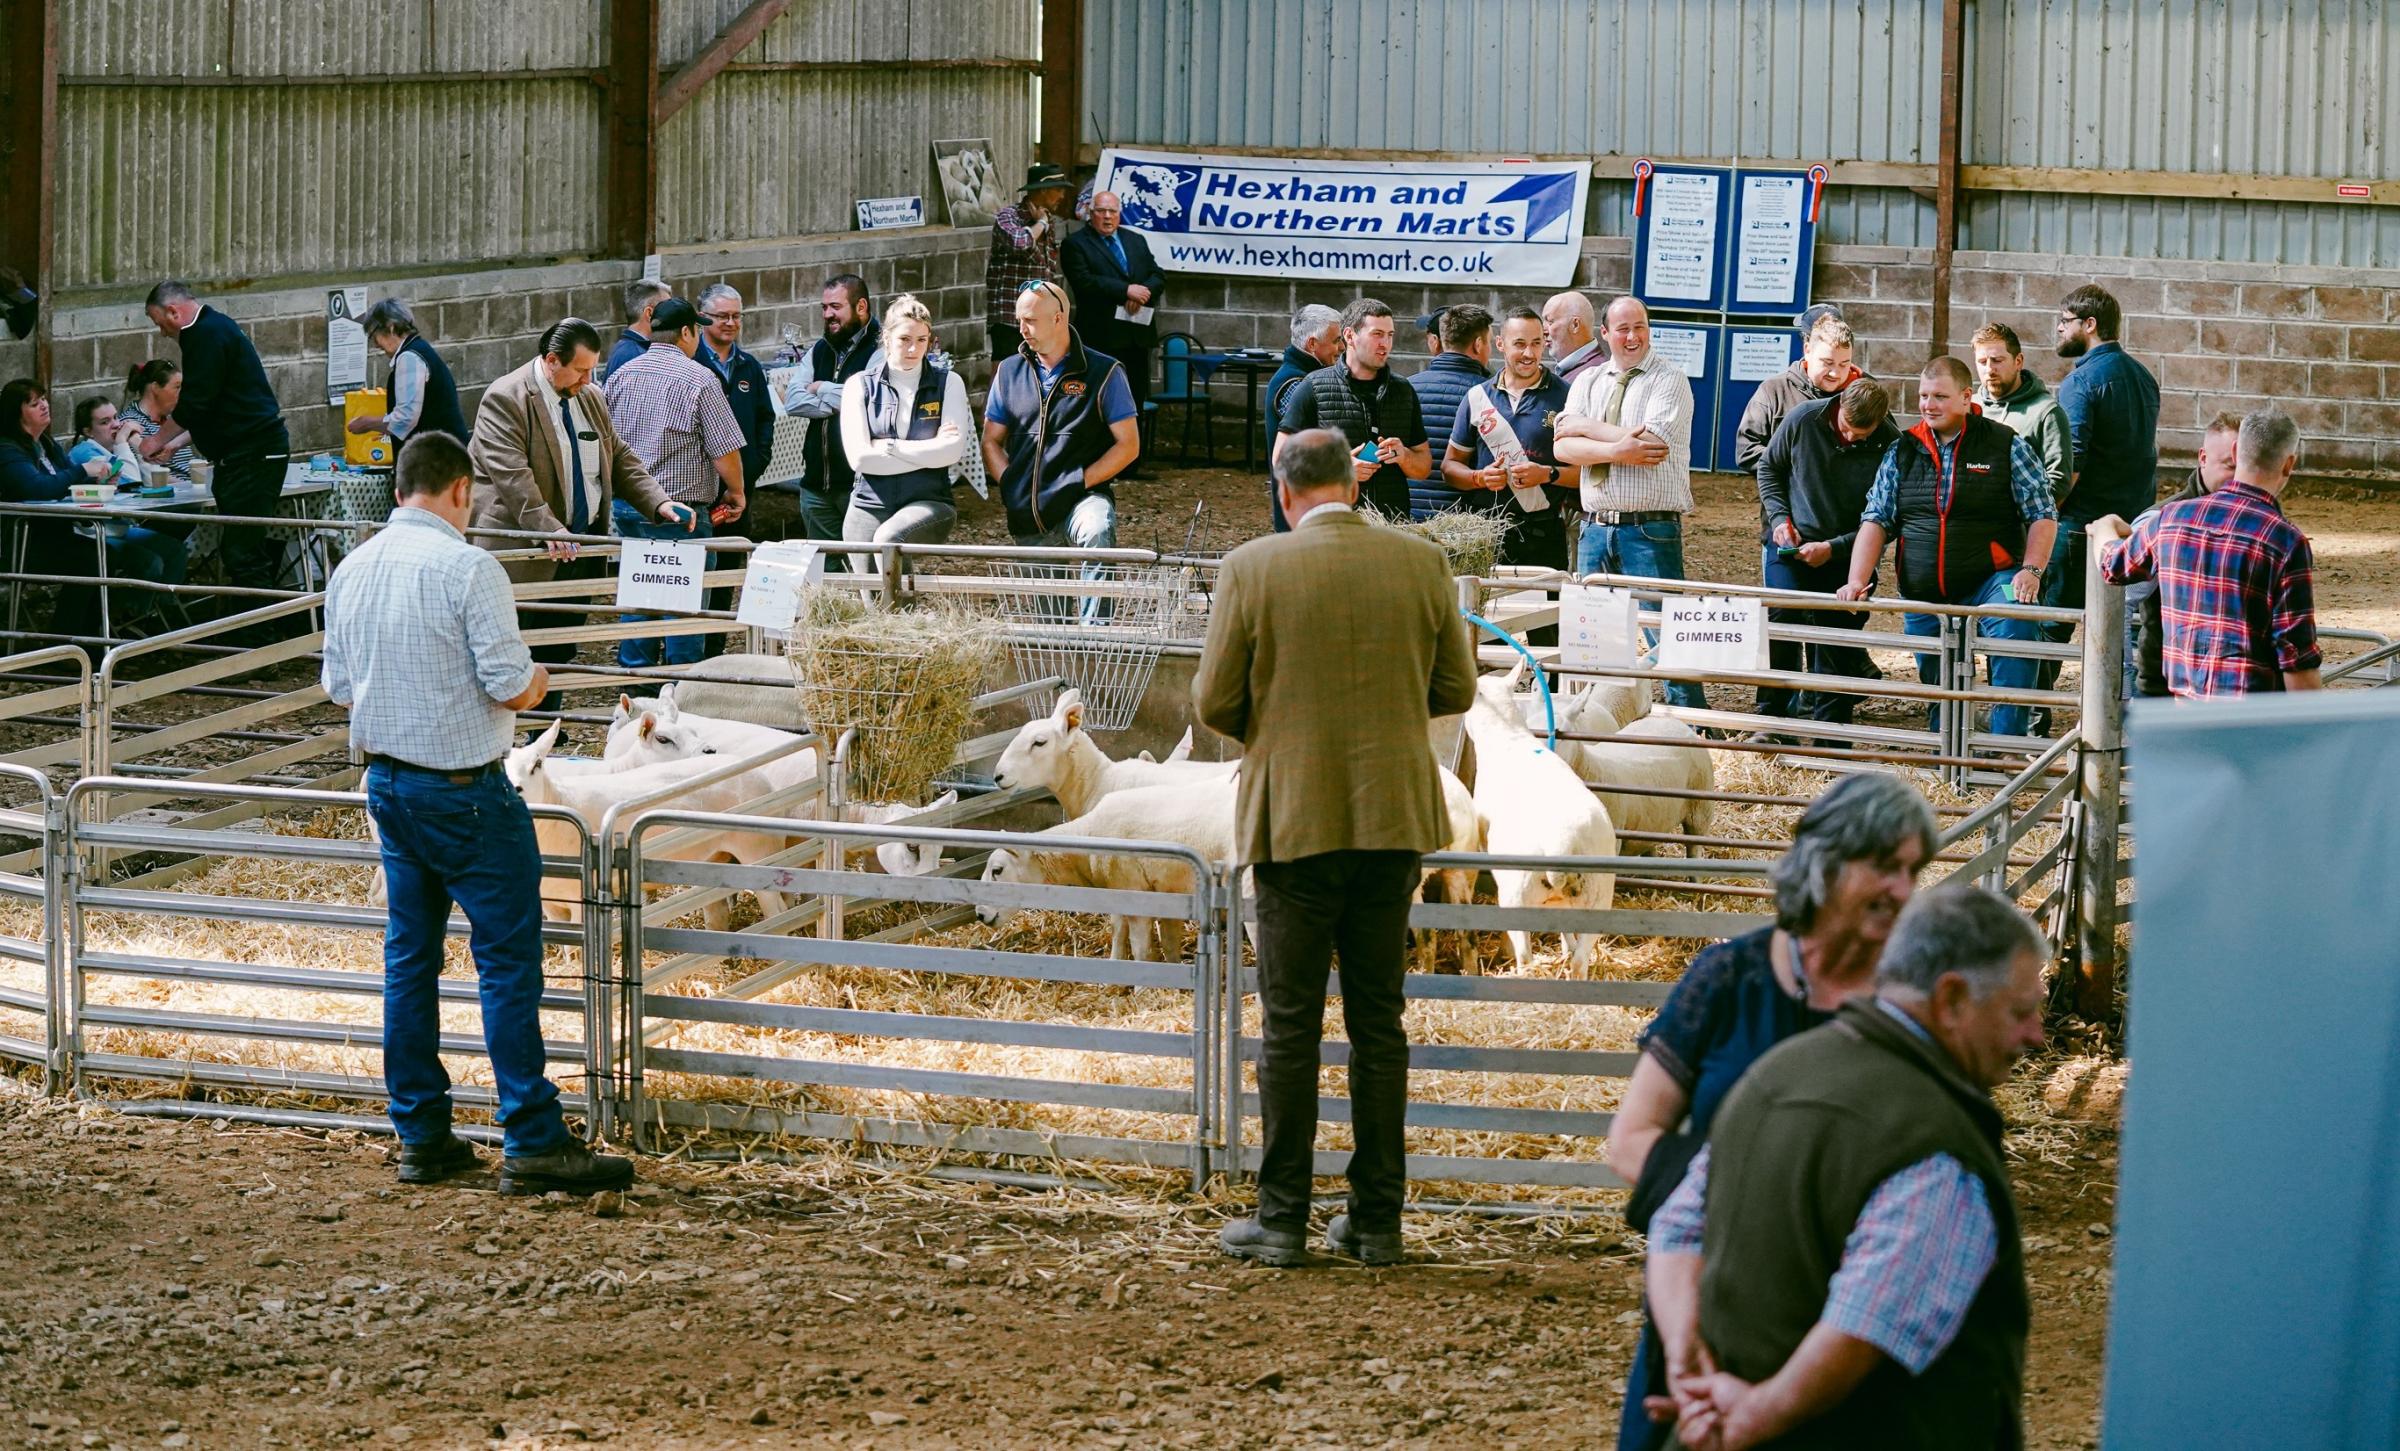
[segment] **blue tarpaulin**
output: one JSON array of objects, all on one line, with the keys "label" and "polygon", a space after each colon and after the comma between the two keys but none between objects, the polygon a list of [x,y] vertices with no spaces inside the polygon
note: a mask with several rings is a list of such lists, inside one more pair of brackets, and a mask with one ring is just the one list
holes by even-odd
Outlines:
[{"label": "blue tarpaulin", "polygon": [[2129,730],[2138,867],[2126,1104],[2103,1441],[2107,1448],[2338,1448],[2377,1451],[2400,1447],[2400,714],[2400,689],[2136,707]]}]

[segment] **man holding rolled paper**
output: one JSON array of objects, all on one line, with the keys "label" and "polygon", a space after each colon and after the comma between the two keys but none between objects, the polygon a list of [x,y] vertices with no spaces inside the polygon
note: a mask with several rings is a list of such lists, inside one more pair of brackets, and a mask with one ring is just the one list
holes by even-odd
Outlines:
[{"label": "man holding rolled paper", "polygon": [[1507,519],[1510,527],[1502,543],[1500,563],[1564,570],[1568,565],[1562,507],[1572,498],[1570,476],[1556,463],[1553,450],[1555,420],[1566,404],[1570,386],[1542,362],[1546,333],[1539,313],[1518,306],[1503,318],[1498,337],[1501,371],[1496,378],[1469,388],[1458,406],[1442,466],[1442,481],[1468,499],[1464,507]]}]

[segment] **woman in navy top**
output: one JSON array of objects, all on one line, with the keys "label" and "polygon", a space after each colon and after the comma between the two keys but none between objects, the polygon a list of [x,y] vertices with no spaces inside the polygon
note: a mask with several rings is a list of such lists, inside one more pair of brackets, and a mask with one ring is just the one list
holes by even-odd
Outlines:
[{"label": "woman in navy top", "polygon": [[[104,464],[77,467],[48,432],[52,413],[46,392],[31,379],[16,379],[0,389],[0,503],[54,502],[70,498],[74,484],[99,481],[107,472]],[[90,575],[96,572],[95,548],[69,516],[53,519],[16,515],[12,522],[27,531],[27,572],[57,575]],[[62,586],[51,620],[53,634],[92,636],[99,626],[96,592],[87,585]],[[108,538],[107,546],[121,573],[155,581],[165,579],[168,565],[152,539]]]},{"label": "woman in navy top", "polygon": [[[1741,1075],[1775,1044],[1828,1020],[1843,1001],[1869,992],[1886,938],[1936,845],[1934,812],[1914,788],[1896,775],[1866,772],[1840,780],[1809,807],[1796,828],[1792,846],[1771,871],[1777,925],[1709,947],[1697,955],[1641,1039],[1641,1056],[1612,1125],[1607,1161],[1635,1190],[1627,1215],[1636,1229],[1647,1229],[1649,1214],[1681,1178],[1726,1096]],[[1620,1426],[1619,1451],[1651,1451],[1668,1443],[1669,1427],[1649,1420],[1643,1398],[1666,1393],[1663,1351],[1646,1324],[1630,1374]]]}]

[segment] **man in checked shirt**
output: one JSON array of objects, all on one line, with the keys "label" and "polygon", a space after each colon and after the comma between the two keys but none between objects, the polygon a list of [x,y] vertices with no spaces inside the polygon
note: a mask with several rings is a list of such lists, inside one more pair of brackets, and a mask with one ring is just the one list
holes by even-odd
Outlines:
[{"label": "man in checked shirt", "polygon": [[2022,1370],[2029,1306],[2017,1220],[2001,1146],[2004,1125],[1989,1093],[2042,1040],[2043,971],[2050,945],[2015,904],[1979,886],[1949,883],[1918,895],[1899,917],[1877,969],[1875,996],[1848,1002],[1831,1022],[1770,1050],[1735,1087],[1685,1178],[1652,1220],[1646,1285],[1674,1393],[1648,1404],[1693,1451],[1733,1451],[1770,1442],[1778,1447],[1987,1448],[2021,1445]]},{"label": "man in checked shirt", "polygon": [[2171,695],[2188,698],[2322,688],[2321,657],[2313,609],[2313,557],[2307,537],[2283,515],[2279,501],[2293,476],[2298,446],[2298,427],[2288,415],[2265,409],[2240,421],[2233,479],[2205,495],[2174,500],[2128,526],[2120,516],[2106,515],[2089,524],[2090,538],[2101,551],[2103,574],[2115,584],[2157,580],[2164,662]]}]

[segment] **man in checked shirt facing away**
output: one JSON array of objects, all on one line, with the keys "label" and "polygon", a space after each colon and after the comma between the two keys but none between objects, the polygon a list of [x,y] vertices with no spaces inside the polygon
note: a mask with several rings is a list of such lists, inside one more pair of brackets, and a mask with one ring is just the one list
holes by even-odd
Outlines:
[{"label": "man in checked shirt facing away", "polygon": [[518,634],[509,583],[500,561],[463,537],[471,506],[471,466],[465,445],[449,434],[427,430],[407,440],[395,469],[396,505],[388,526],[346,557],[328,581],[322,683],[331,701],[349,709],[351,745],[367,761],[367,793],[388,888],[383,1057],[403,1183],[430,1184],[479,1167],[477,1152],[453,1134],[450,1080],[440,1061],[439,983],[447,921],[454,902],[467,915],[504,1150],[499,1184],[505,1194],[624,1189],[634,1177],[630,1160],[594,1154],[569,1133],[548,1077],[538,1009],[543,984],[538,852],[528,808],[502,771],[517,712],[547,691],[547,675]]},{"label": "man in checked shirt facing away", "polygon": [[1732,1451],[1768,1443],[1780,1448],[1993,1448],[2021,1445],[2022,1370],[2029,1306],[2017,1219],[2001,1147],[2004,1125],[1989,1093],[2042,1040],[2043,971],[2050,945],[2014,903],[1980,886],[1952,883],[1919,893],[1899,917],[1876,970],[1876,994],[1847,1002],[1832,1021],[1773,1048],[1736,1085],[1685,1178],[1652,1219],[1645,1282],[1674,1392],[1647,1404],[1692,1451]]},{"label": "man in checked shirt facing away", "polygon": [[2128,526],[2120,516],[2106,514],[2088,526],[2108,580],[2120,584],[2156,579],[2167,684],[2172,695],[2187,698],[2322,688],[2321,658],[2313,610],[2313,557],[2307,537],[2282,514],[2279,499],[2294,475],[2298,428],[2289,416],[2267,409],[2240,421],[2233,478],[2203,496],[2176,499]]}]

